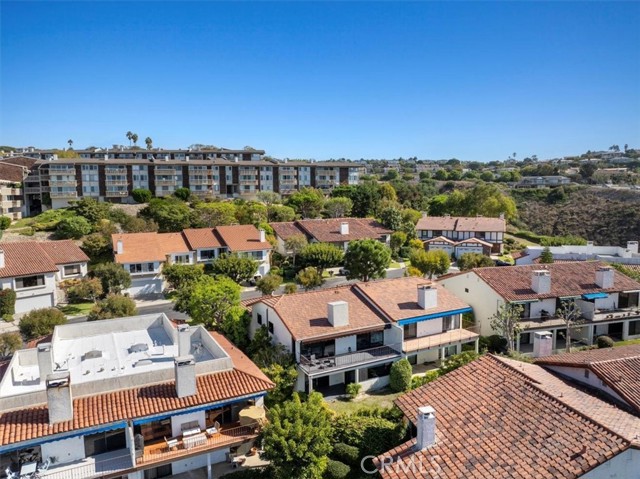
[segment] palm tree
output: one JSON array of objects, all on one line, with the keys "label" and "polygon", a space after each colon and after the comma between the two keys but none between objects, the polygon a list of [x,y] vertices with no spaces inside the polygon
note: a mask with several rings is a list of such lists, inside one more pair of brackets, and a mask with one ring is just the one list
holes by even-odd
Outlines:
[{"label": "palm tree", "polygon": [[66,142],[69,144],[69,149],[72,149],[73,141],[74,140],[70,139]]},{"label": "palm tree", "polygon": [[130,147],[131,146],[131,142],[133,135],[134,134],[130,131],[129,130],[126,134],[126,136],[130,143]]},{"label": "palm tree", "polygon": [[137,134],[135,133],[134,132],[131,136],[131,140],[133,141],[133,145],[136,146],[138,138],[139,138]]},{"label": "palm tree", "polygon": [[153,142],[150,136],[145,138],[145,143],[148,150],[151,150],[153,146],[152,143]]}]

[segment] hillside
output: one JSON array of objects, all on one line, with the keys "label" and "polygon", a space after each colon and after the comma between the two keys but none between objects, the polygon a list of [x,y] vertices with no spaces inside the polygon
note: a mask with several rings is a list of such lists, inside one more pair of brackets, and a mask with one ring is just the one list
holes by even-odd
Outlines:
[{"label": "hillside", "polygon": [[521,226],[535,233],[554,236],[563,235],[577,235],[602,245],[624,245],[627,241],[640,239],[640,192],[629,190],[616,190],[596,188],[586,188],[568,192],[566,199],[551,203],[542,192],[547,190],[533,191],[529,194],[515,194]]}]

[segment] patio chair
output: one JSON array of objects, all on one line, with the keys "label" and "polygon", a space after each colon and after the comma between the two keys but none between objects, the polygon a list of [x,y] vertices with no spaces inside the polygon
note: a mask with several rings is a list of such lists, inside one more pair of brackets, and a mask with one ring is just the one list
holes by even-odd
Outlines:
[{"label": "patio chair", "polygon": [[165,442],[169,451],[174,450],[177,448],[178,444],[178,440],[174,438],[166,439],[168,438],[164,437]]},{"label": "patio chair", "polygon": [[43,462],[38,469],[38,471],[47,471],[51,463],[50,459],[48,458]]}]

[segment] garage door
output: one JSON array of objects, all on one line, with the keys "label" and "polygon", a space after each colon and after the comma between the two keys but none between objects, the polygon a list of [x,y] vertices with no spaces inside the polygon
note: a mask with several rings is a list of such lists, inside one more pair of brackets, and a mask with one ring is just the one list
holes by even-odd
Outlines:
[{"label": "garage door", "polygon": [[134,281],[131,286],[127,291],[130,296],[134,297],[162,293],[163,287],[162,280],[158,279],[157,280],[139,281],[138,282]]},{"label": "garage door", "polygon": [[15,309],[16,313],[24,313],[36,309],[54,307],[53,294],[45,294],[47,295],[31,296],[32,297],[19,298],[16,300]]}]

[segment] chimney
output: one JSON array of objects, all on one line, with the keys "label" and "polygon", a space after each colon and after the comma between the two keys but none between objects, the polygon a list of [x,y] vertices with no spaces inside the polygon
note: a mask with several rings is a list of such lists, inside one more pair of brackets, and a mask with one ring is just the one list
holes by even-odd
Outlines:
[{"label": "chimney", "polygon": [[62,372],[51,374],[46,377],[46,391],[49,416],[49,424],[51,425],[73,419],[73,406],[70,382],[70,375],[69,371]]},{"label": "chimney", "polygon": [[58,154],[54,154],[53,153],[52,158],[54,161],[58,160]]},{"label": "chimney", "polygon": [[349,223],[347,222],[342,222],[340,226],[340,234],[343,235],[348,235],[349,233]]},{"label": "chimney", "polygon": [[552,355],[553,349],[553,334],[549,331],[541,331],[539,332],[534,332],[533,355],[534,358],[538,358]]},{"label": "chimney", "polygon": [[190,161],[190,159],[189,155],[186,155],[185,157],[185,161],[188,161],[186,162]]},{"label": "chimney", "polygon": [[104,159],[106,162],[109,158],[109,155],[108,154],[104,154]]},{"label": "chimney", "polygon": [[614,287],[614,271],[612,267],[606,266],[602,266],[597,268],[596,273],[596,277],[595,281],[597,285],[601,288],[605,289],[609,289]]},{"label": "chimney", "polygon": [[349,324],[349,312],[348,303],[345,301],[336,301],[328,303],[328,319],[331,325],[335,327],[348,326]]},{"label": "chimney", "polygon": [[633,254],[638,254],[639,252],[639,245],[638,241],[628,241],[627,244],[627,249]]},{"label": "chimney", "polygon": [[4,268],[5,266],[5,254],[3,250],[0,250],[0,268]]},{"label": "chimney", "polygon": [[190,326],[187,324],[181,324],[177,326],[178,336],[178,356],[182,357],[190,354],[191,350],[191,337]]},{"label": "chimney", "polygon": [[500,213],[499,218],[499,219],[504,220],[505,218],[505,214],[504,212]]},{"label": "chimney", "polygon": [[39,376],[41,382],[45,380],[49,375],[53,373],[52,347],[52,343],[42,343],[37,346],[37,358],[39,370]]},{"label": "chimney", "polygon": [[167,161],[171,158],[170,157],[169,155],[165,155],[164,158],[165,161]]},{"label": "chimney", "polygon": [[551,286],[551,278],[550,271],[546,270],[532,270],[531,289],[535,292],[539,294],[546,294],[550,292]]},{"label": "chimney", "polygon": [[196,377],[196,365],[194,357],[191,355],[182,356],[176,357],[174,361],[176,393],[179,398],[197,395]]},{"label": "chimney", "polygon": [[116,245],[116,253],[118,254],[122,254],[123,252],[123,243],[122,239],[118,239]]},{"label": "chimney", "polygon": [[422,284],[424,285],[418,285],[417,290],[417,294],[418,296],[417,301],[419,305],[422,309],[429,309],[437,307],[437,288],[433,287],[430,285]]},{"label": "chimney", "polygon": [[589,255],[593,253],[593,249],[594,243],[593,241],[587,241],[586,250],[587,254],[589,254]]},{"label": "chimney", "polygon": [[259,229],[259,239],[261,243],[266,242],[266,233],[264,229]]},{"label": "chimney", "polygon": [[418,407],[417,433],[416,444],[416,450],[423,450],[435,444],[436,440],[436,422],[435,409],[430,406]]}]

